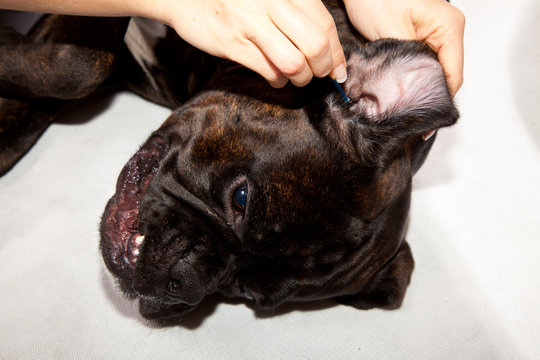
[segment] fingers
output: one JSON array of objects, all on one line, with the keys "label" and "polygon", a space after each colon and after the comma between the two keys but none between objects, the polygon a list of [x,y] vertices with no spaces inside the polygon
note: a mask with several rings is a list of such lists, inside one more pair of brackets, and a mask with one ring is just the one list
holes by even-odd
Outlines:
[{"label": "fingers", "polygon": [[298,86],[303,86],[309,82],[314,75],[303,53],[296,47],[294,43],[273,24],[270,25],[263,24],[251,28],[255,30],[253,34],[248,34],[247,37],[267,58],[283,77],[291,80],[292,83]]},{"label": "fingers", "polygon": [[453,14],[455,26],[451,28],[454,30],[448,35],[446,40],[439,50],[438,54],[439,60],[445,72],[450,93],[454,96],[460,88],[463,82],[464,58],[464,47],[463,40],[464,36],[465,18],[463,13],[455,7]]},{"label": "fingers", "polygon": [[[439,60],[445,73],[449,91],[453,97],[457,93],[463,82],[464,54],[464,47],[463,42],[465,22],[464,14],[458,9],[449,4],[444,1],[433,1],[432,4],[437,6],[437,12],[445,14],[443,17],[439,17],[431,23],[427,22],[424,27],[426,35],[422,35],[421,31],[418,32],[420,36],[438,55]],[[428,33],[428,29],[436,29]],[[436,8],[430,8],[432,12]]]},{"label": "fingers", "polygon": [[[346,80],[346,63],[333,19],[320,0],[259,0],[255,1],[235,0],[220,2],[212,0],[184,1],[176,0],[172,2],[182,11],[167,12],[175,15],[165,19],[171,24],[182,38],[198,48],[213,55],[233,60],[259,73],[274,87],[282,87],[289,79],[294,85],[301,86],[306,85],[314,76],[319,77],[330,75],[341,81]],[[206,29],[203,32],[193,29]]]},{"label": "fingers", "polygon": [[262,26],[251,39],[261,50],[280,72],[296,86],[305,86],[314,76],[323,77],[330,74],[341,81],[346,80],[346,70],[345,57],[343,53],[333,19],[320,0],[296,0],[296,4],[288,1],[275,1],[269,11],[269,16],[274,29]]},{"label": "fingers", "polygon": [[277,28],[291,43],[298,51],[295,61],[281,61],[277,58],[275,63],[285,76],[289,77],[293,83],[298,86],[302,86],[308,83],[314,75],[318,77],[323,77],[329,74],[332,69],[332,57],[328,38],[322,29],[304,13],[291,3],[287,1],[282,3],[278,1],[270,11],[271,20]]},{"label": "fingers", "polygon": [[378,1],[368,0],[344,0],[348,16],[354,26],[364,37],[370,41],[386,38],[392,38],[404,40],[412,40],[416,39],[416,33],[414,24],[410,20],[408,7],[411,1],[376,0]]},{"label": "fingers", "polygon": [[[330,66],[331,70],[329,75],[340,82],[344,82],[347,76],[346,67],[346,61],[340,41],[335,23],[333,18],[321,1],[317,0],[293,0],[292,2],[297,9],[301,9],[318,27],[323,32],[318,35],[320,37],[314,40],[313,45],[316,48],[324,43],[329,45],[330,51],[331,62],[325,66]],[[308,56],[308,61],[313,69],[317,65],[321,71],[313,70],[314,76],[322,77],[328,75],[326,72],[327,68],[314,63],[320,59],[312,59]],[[321,36],[326,37],[326,41],[321,41]]]},{"label": "fingers", "polygon": [[276,88],[280,88],[286,85],[288,78],[282,74],[280,70],[276,67],[263,51],[254,44],[250,42],[249,46],[244,47],[241,52],[235,52],[235,54],[240,54],[241,56],[232,55],[230,59],[237,62],[250,69],[256,72],[265,78],[272,87]]},{"label": "fingers", "polygon": [[454,96],[460,88],[463,82],[464,52],[463,47],[463,43],[459,41],[455,41],[453,42],[447,42],[441,46],[438,52],[438,58],[444,70],[449,91],[452,96]]}]

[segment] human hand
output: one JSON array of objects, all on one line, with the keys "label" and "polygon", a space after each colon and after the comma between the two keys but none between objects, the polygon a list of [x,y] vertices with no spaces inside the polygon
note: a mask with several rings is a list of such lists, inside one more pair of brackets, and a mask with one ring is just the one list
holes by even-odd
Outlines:
[{"label": "human hand", "polygon": [[385,38],[394,38],[408,40],[418,40],[426,42],[437,54],[445,73],[450,93],[454,96],[461,86],[463,81],[463,65],[464,59],[463,41],[465,18],[462,12],[444,0],[344,0],[350,20],[359,32],[370,41]]},{"label": "human hand", "polygon": [[182,38],[194,46],[210,54],[235,61],[259,73],[274,87],[283,87],[289,79],[294,85],[305,86],[314,76],[321,77],[329,75],[342,83],[346,78],[346,62],[333,19],[320,0],[165,0],[158,2],[151,2],[150,16],[172,26]]}]

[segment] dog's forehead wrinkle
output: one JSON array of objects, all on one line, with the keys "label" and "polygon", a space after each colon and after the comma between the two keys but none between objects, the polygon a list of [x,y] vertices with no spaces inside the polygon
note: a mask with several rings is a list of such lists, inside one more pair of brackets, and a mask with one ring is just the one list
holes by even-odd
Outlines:
[{"label": "dog's forehead wrinkle", "polygon": [[220,127],[210,128],[194,141],[193,146],[190,150],[191,154],[191,159],[195,165],[203,167],[212,164],[223,164],[238,159],[249,159],[253,157],[252,152],[244,144],[238,131],[231,127]]},{"label": "dog's forehead wrinkle", "polygon": [[[158,201],[157,205],[162,208],[160,218],[158,222],[161,227],[157,228],[157,232],[171,231],[175,231],[181,223],[186,221],[186,215],[192,216],[198,216],[212,227],[217,227],[224,236],[231,236],[227,230],[227,226],[221,215],[215,211],[212,204],[208,202],[207,192],[196,185],[192,186],[193,184],[174,172],[171,172],[160,181],[159,189],[155,192],[158,197]],[[175,236],[182,236],[182,234],[175,234]],[[183,185],[189,183],[189,187]]]},{"label": "dog's forehead wrinkle", "polygon": [[[251,113],[260,114],[259,110],[253,111],[253,105],[247,107],[241,116],[236,110],[224,115],[213,115],[205,117],[207,124],[201,131],[200,135],[193,139],[190,151],[194,163],[202,167],[212,165],[219,166],[239,160],[250,160],[256,158],[263,159],[270,156],[276,149],[294,149],[295,145],[300,146],[301,142],[312,141],[314,131],[300,111],[283,109],[277,106],[262,103],[254,106],[270,112],[272,116],[267,116],[265,122],[254,120]],[[281,125],[283,121],[292,123],[284,133]]]}]

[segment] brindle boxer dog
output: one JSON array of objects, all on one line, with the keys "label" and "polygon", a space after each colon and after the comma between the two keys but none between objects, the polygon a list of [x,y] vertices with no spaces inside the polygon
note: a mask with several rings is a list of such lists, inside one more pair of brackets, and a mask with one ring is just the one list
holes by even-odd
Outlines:
[{"label": "brindle boxer dog", "polygon": [[[272,89],[261,77],[237,65],[209,57],[183,43],[172,31],[131,23],[123,42],[127,20],[55,17],[43,19],[27,37],[11,34],[2,46],[1,95],[8,98],[1,105],[3,140],[10,146],[2,155],[4,169],[31,144],[60,110],[97,91],[122,84],[153,101],[176,109],[163,125],[151,135],[120,172],[114,196],[108,202],[101,223],[101,250],[106,265],[125,293],[139,300],[141,314],[148,319],[178,318],[197,307],[206,296],[213,293],[249,299],[260,309],[272,309],[286,301],[307,301],[330,298],[361,309],[400,307],[415,264],[405,238],[411,194],[411,177],[420,168],[434,141],[436,129],[454,124],[458,117],[435,54],[422,43],[387,40],[367,43],[350,27],[340,2],[326,2],[335,19],[348,60],[349,79],[343,86],[351,101],[346,105],[327,79],[316,79],[303,88]],[[5,140],[8,133],[21,134],[16,141]]]}]

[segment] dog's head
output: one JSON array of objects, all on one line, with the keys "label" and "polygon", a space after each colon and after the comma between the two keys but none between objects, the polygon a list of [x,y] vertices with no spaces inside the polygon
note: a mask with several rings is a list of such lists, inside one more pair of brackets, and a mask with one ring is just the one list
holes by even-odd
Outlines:
[{"label": "dog's head", "polygon": [[164,318],[182,315],[197,306],[205,296],[214,292],[253,300],[258,308],[272,308],[286,301],[301,301],[361,294],[384,265],[389,262],[403,244],[408,214],[412,176],[425,159],[435,137],[426,140],[426,135],[457,120],[458,114],[448,93],[442,70],[433,53],[425,46],[417,43],[386,40],[348,51],[349,78],[344,87],[352,102],[346,105],[328,82],[320,79],[303,89],[272,90],[245,74],[224,74],[212,89],[201,93],[171,115],[128,162],[119,176],[116,193],[106,207],[101,226],[101,248],[107,268],[118,278],[122,290],[140,299],[140,311],[146,318]]}]

